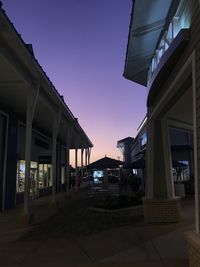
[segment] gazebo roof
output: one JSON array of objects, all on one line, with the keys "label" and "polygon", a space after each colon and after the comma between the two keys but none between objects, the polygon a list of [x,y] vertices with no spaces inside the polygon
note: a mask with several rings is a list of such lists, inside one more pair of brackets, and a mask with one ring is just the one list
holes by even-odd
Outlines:
[{"label": "gazebo roof", "polygon": [[122,162],[122,161],[111,158],[105,156],[105,157],[98,160],[92,163],[87,166],[88,169],[105,169],[110,168],[110,169],[114,168],[118,168],[119,166],[124,164],[124,162]]}]

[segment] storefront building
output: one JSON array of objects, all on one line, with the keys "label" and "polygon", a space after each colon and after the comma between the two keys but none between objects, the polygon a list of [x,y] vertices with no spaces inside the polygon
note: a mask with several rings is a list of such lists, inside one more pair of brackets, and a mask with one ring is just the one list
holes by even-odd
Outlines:
[{"label": "storefront building", "polygon": [[[24,214],[29,215],[30,211],[30,200],[49,194],[52,194],[52,201],[56,202],[56,193],[69,190],[69,185],[70,149],[75,149],[75,167],[78,168],[78,155],[81,155],[81,168],[89,162],[89,158],[91,151],[92,143],[66,104],[63,97],[60,95],[35,58],[31,45],[26,45],[1,7],[0,8],[0,211],[15,207],[19,203],[24,203]],[[83,159],[85,156],[85,163]],[[76,179],[78,182],[78,175]]]},{"label": "storefront building", "polygon": [[187,235],[190,249],[190,256],[197,257],[196,259],[190,259],[191,266],[200,266],[192,264],[199,262],[200,248],[199,227],[200,229],[199,216],[200,211],[199,204],[200,178],[199,166],[200,158],[200,138],[200,111],[199,106],[200,84],[200,37],[199,33],[200,27],[200,2],[197,0],[168,0],[164,1],[160,0],[153,1],[141,0],[134,0],[133,5],[125,65],[124,76],[128,79],[147,87],[148,94],[147,101],[147,134],[148,138],[147,157],[147,171],[146,198],[144,201],[144,215],[147,222],[175,222],[180,220],[180,200],[175,194],[172,169],[172,155],[170,147],[170,128],[187,130],[193,132],[193,145],[195,197],[195,224],[196,226],[195,233]]},{"label": "storefront building", "polygon": [[[175,195],[183,198],[190,197],[194,195],[194,174],[193,141],[193,135],[192,130],[169,127],[169,144],[171,149],[170,151],[171,155],[172,171],[173,180]],[[146,116],[139,126],[137,130],[137,135],[133,139],[132,137],[132,142],[127,143],[126,140],[130,140],[130,137],[121,140],[117,142],[117,147],[120,149],[123,156],[125,159],[127,154],[129,155],[130,161],[125,161],[124,169],[132,171],[130,172],[135,174],[142,179],[143,184],[145,184],[146,176],[146,157],[148,144],[147,143],[147,118]]]}]

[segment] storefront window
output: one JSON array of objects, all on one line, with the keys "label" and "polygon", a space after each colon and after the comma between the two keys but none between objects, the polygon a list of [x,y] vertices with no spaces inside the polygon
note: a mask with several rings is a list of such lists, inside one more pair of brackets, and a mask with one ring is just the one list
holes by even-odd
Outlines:
[{"label": "storefront window", "polygon": [[39,164],[39,175],[38,184],[39,188],[48,187],[52,186],[51,173],[51,165],[49,164]]},{"label": "storefront window", "polygon": [[183,160],[185,161],[178,161],[180,164],[180,166],[173,168],[173,173],[174,181],[177,182],[181,182],[188,181],[190,179],[189,162],[188,160]]},{"label": "storefront window", "polygon": [[[23,160],[19,160],[17,163],[17,172],[16,187],[16,191],[19,192],[24,192],[25,188],[25,161]],[[32,162],[31,160],[30,169],[30,196],[34,198],[37,194],[37,162]]]},{"label": "storefront window", "polygon": [[[39,164],[36,162],[31,161],[30,172],[30,195],[33,199],[34,198],[38,195],[38,189],[41,188],[48,187],[52,186],[51,173],[51,165],[49,164]],[[24,192],[25,188],[25,161],[20,159],[17,163],[17,171],[16,188],[16,192]]]},{"label": "storefront window", "polygon": [[144,149],[146,147],[147,141],[147,133],[145,133],[141,136],[140,141],[141,149]]},{"label": "storefront window", "polygon": [[25,186],[25,161],[23,160],[19,160],[17,164],[17,174],[16,189],[17,192],[24,192]]},{"label": "storefront window", "polygon": [[133,169],[133,174],[136,175],[137,175],[138,170],[137,169]]}]

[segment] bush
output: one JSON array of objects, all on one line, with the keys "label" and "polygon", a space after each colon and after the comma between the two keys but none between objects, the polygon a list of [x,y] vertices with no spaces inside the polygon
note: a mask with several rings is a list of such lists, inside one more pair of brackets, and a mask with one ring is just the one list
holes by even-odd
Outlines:
[{"label": "bush", "polygon": [[99,201],[93,206],[97,208],[110,209],[117,209],[129,207],[136,205],[138,205],[142,204],[142,201],[140,196],[135,196],[130,198],[129,196],[125,195],[120,195],[119,197],[107,196]]}]

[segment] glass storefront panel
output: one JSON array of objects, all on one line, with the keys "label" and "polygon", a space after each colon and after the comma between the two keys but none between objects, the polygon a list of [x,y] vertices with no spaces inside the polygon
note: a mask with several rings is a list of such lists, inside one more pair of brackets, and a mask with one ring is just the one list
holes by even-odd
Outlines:
[{"label": "glass storefront panel", "polygon": [[[17,163],[17,171],[16,188],[16,192],[24,192],[25,188],[25,161],[23,160],[19,160]],[[31,162],[30,171],[30,197],[33,198],[37,197],[38,193],[37,180],[37,166],[38,166],[37,162]]]},{"label": "glass storefront panel", "polygon": [[51,165],[49,164],[39,164],[39,175],[38,184],[39,188],[49,187],[52,186],[51,171]]},{"label": "glass storefront panel", "polygon": [[23,160],[19,160],[17,163],[17,174],[16,187],[16,191],[19,192],[24,192],[25,186],[25,161]]},{"label": "glass storefront panel", "polygon": [[[38,189],[41,188],[48,187],[52,186],[51,175],[51,165],[49,164],[39,164],[36,162],[31,161],[30,172],[30,194],[32,198],[36,197],[38,194]],[[20,159],[17,163],[17,171],[16,188],[16,192],[24,192],[25,188],[25,161]]]}]

